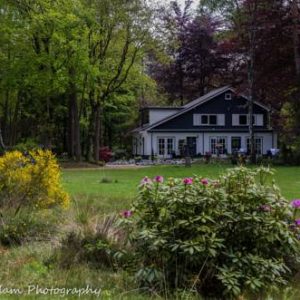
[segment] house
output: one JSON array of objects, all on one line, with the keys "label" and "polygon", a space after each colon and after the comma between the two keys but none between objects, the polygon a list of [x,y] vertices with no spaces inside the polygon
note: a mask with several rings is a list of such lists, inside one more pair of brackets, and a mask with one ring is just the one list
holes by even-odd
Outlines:
[{"label": "house", "polygon": [[[213,155],[222,154],[229,154],[242,149],[249,151],[250,147],[248,101],[246,96],[236,94],[233,88],[226,86],[214,90],[199,98],[181,107],[158,107],[152,106],[141,109],[140,127],[133,130],[133,154],[140,156],[149,157],[153,155],[163,158],[169,158],[175,155],[183,155],[184,145],[188,145],[189,151],[192,156],[203,154],[209,152]],[[268,150],[272,148],[277,148],[277,135],[270,125],[270,112],[269,108],[255,100],[253,110],[253,120],[255,136],[255,147],[257,155],[267,154]]]}]

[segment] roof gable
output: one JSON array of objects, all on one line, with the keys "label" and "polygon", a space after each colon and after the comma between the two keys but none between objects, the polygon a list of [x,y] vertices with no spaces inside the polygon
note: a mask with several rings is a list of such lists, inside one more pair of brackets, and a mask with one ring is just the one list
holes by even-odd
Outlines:
[{"label": "roof gable", "polygon": [[[234,89],[229,86],[225,86],[220,88],[213,90],[206,94],[190,102],[185,105],[177,112],[161,120],[150,125],[145,126],[142,130],[151,130],[151,129],[156,127],[182,115],[209,101],[228,91],[231,91],[232,93],[236,93]],[[254,101],[255,104],[259,106],[263,109],[267,111],[269,111],[269,109],[264,105],[256,101]],[[249,101],[249,99],[244,95],[239,95],[247,101]]]}]

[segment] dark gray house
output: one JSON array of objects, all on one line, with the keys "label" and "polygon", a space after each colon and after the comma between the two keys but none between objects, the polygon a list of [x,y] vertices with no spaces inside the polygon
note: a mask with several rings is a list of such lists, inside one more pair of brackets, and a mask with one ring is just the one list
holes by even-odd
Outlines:
[{"label": "dark gray house", "polygon": [[[190,150],[192,155],[203,154],[209,152],[213,155],[219,154],[225,155],[241,149],[248,150],[250,145],[249,126],[248,101],[247,97],[236,95],[234,89],[229,86],[225,86],[214,90],[199,98],[181,107],[146,107],[141,110],[141,126],[133,131],[133,155],[149,156],[153,154],[162,158],[169,158],[173,153],[180,155],[185,144],[189,145]],[[270,113],[269,108],[258,102],[254,102],[253,119],[255,135],[255,146],[257,155],[266,154],[269,149],[273,148],[277,148],[277,135],[270,126]]]}]

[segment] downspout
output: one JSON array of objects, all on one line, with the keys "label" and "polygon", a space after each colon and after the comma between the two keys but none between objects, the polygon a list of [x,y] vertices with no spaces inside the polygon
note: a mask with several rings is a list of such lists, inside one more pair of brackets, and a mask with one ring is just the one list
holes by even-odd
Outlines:
[{"label": "downspout", "polygon": [[202,145],[203,151],[202,155],[206,154],[204,152],[204,132],[202,132]]},{"label": "downspout", "polygon": [[153,143],[153,134],[151,131],[151,159],[153,162],[154,158]]}]

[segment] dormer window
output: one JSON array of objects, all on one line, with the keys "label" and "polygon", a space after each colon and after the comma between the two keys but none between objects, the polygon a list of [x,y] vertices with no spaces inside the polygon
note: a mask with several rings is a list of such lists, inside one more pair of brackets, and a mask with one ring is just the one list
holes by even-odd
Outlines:
[{"label": "dormer window", "polygon": [[230,93],[225,93],[225,100],[232,100],[232,94]]}]

